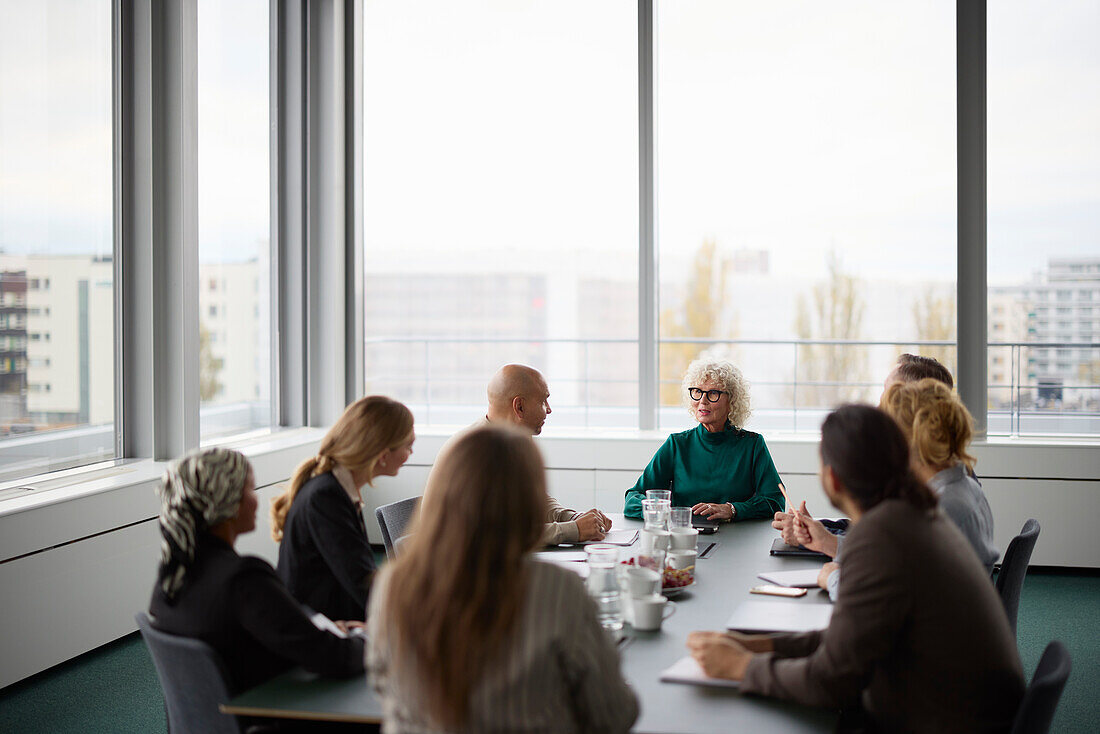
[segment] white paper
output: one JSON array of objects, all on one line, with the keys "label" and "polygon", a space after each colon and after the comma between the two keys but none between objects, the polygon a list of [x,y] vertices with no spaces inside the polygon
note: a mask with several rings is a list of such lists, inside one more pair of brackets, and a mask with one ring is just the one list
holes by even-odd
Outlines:
[{"label": "white paper", "polygon": [[759,573],[757,577],[778,586],[801,588],[816,588],[818,585],[817,581],[820,569],[808,569],[804,570],[782,571]]},{"label": "white paper", "polygon": [[586,561],[587,555],[585,551],[581,551],[559,550],[560,551],[541,551],[535,553],[535,557],[539,560],[547,561],[556,563],[569,562],[582,562]]},{"label": "white paper", "polygon": [[637,530],[624,529],[626,530],[612,530],[607,533],[604,539],[600,540],[596,540],[584,541],[580,543],[582,545],[597,544],[607,544],[627,546],[631,545],[637,540],[638,534]]},{"label": "white paper", "polygon": [[738,688],[741,684],[737,681],[707,676],[692,656],[687,656],[682,658],[661,673],[660,679],[662,682],[681,683],[726,688]]},{"label": "white paper", "polygon": [[801,601],[793,599],[786,601],[745,601],[740,604],[726,623],[727,629],[753,633],[776,632],[805,632],[828,628],[833,608],[831,604],[808,603],[804,597]]},{"label": "white paper", "polygon": [[339,628],[335,623],[322,613],[318,612],[310,616],[310,621],[320,630],[329,632],[342,639],[345,639],[349,636]]}]

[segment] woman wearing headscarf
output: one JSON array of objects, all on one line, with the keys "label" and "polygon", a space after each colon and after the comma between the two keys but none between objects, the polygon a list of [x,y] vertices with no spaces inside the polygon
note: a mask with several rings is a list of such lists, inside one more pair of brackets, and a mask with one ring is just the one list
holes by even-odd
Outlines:
[{"label": "woman wearing headscarf", "polygon": [[154,628],[168,633],[202,640],[220,654],[228,672],[227,688],[234,694],[245,690],[295,664],[320,674],[338,676],[362,671],[364,646],[362,638],[342,638],[316,628],[287,590],[268,563],[257,557],[238,555],[234,549],[235,538],[254,529],[258,504],[251,466],[242,454],[222,447],[195,451],[168,468],[158,492],[161,500],[159,525],[162,537],[160,566],[149,609]]}]

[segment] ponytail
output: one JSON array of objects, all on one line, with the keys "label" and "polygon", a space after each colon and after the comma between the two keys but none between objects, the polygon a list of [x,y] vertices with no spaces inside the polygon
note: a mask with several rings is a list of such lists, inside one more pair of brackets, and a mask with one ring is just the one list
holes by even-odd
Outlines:
[{"label": "ponytail", "polygon": [[822,462],[833,470],[863,511],[867,511],[886,499],[901,499],[920,510],[930,510],[937,506],[937,497],[912,471],[909,461],[909,446],[897,423],[884,412],[868,405],[851,404],[840,407],[828,416],[822,426],[821,454]]},{"label": "ponytail", "polygon": [[920,463],[933,468],[949,467],[960,460],[972,472],[977,459],[967,451],[973,432],[973,420],[969,412],[953,391],[936,379],[927,378],[914,383],[895,383],[885,391],[880,404],[883,410],[896,421],[909,442],[914,456]]},{"label": "ponytail", "polygon": [[331,472],[339,464],[355,474],[371,477],[376,463],[385,451],[410,443],[414,439],[412,413],[401,403],[382,396],[368,396],[350,404],[322,440],[318,455],[302,462],[295,471],[286,490],[272,501],[271,510],[272,537],[277,542],[281,542],[287,516],[297,494],[303,485],[314,477]]}]

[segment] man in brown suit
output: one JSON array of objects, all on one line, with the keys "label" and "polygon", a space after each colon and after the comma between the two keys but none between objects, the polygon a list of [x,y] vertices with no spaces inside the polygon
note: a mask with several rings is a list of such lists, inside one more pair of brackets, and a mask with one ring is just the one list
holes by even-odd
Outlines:
[{"label": "man in brown suit", "polygon": [[753,636],[707,632],[692,633],[687,645],[708,675],[742,680],[742,691],[841,709],[861,704],[876,729],[894,732],[1008,732],[1025,687],[1015,641],[1000,601],[985,570],[962,535],[936,507],[936,496],[910,472],[907,442],[891,418],[876,408],[851,404],[835,411],[822,426],[821,482],[832,503],[853,519],[845,544],[844,571],[829,628],[820,632]]}]

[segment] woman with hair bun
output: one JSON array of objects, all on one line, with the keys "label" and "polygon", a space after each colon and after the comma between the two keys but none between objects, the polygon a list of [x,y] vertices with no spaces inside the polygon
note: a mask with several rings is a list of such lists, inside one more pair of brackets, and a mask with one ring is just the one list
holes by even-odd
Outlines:
[{"label": "woman with hair bun", "polygon": [[740,691],[866,714],[866,731],[968,733],[1009,731],[1025,689],[1015,638],[1000,599],[966,540],[936,508],[937,498],[910,468],[908,442],[893,418],[868,405],[846,405],[833,412],[823,423],[820,453],[822,486],[831,503],[850,517],[853,524],[844,544],[844,572],[829,625],[825,630],[796,634],[754,635],[714,632],[691,632],[687,644],[707,675],[742,681]]},{"label": "woman with hair bun", "polygon": [[974,477],[975,458],[967,451],[972,435],[972,417],[954,392],[937,379],[926,378],[916,382],[891,384],[883,394],[880,407],[896,421],[910,443],[912,466],[917,476],[937,494],[940,507],[966,537],[989,573],[1000,554],[993,542],[994,523],[988,502],[980,485]]},{"label": "woman with hair bun", "polygon": [[158,577],[149,608],[153,627],[167,633],[202,640],[219,653],[228,671],[227,689],[235,695],[296,664],[322,675],[350,675],[362,670],[364,645],[362,638],[340,638],[315,627],[264,559],[236,554],[235,538],[254,529],[258,504],[251,467],[243,454],[225,448],[211,448],[192,453],[170,466],[158,491],[162,503],[158,522],[162,537]]},{"label": "woman with hair bun", "polygon": [[641,518],[641,503],[648,489],[671,489],[673,506],[691,506],[694,514],[725,522],[769,518],[784,506],[779,487],[781,481],[762,435],[744,429],[751,412],[748,384],[739,369],[726,360],[696,359],[688,366],[682,381],[682,399],[699,425],[692,429],[670,435],[653,457],[634,486],[626,492],[624,514],[633,518]]},{"label": "woman with hair bun", "polygon": [[280,544],[277,570],[296,600],[332,619],[365,620],[367,600],[376,567],[362,513],[361,487],[381,475],[395,476],[411,455],[414,436],[412,412],[401,403],[382,396],[368,396],[351,404],[324,437],[317,455],[299,464],[286,491],[273,500],[271,510],[272,536]]}]

